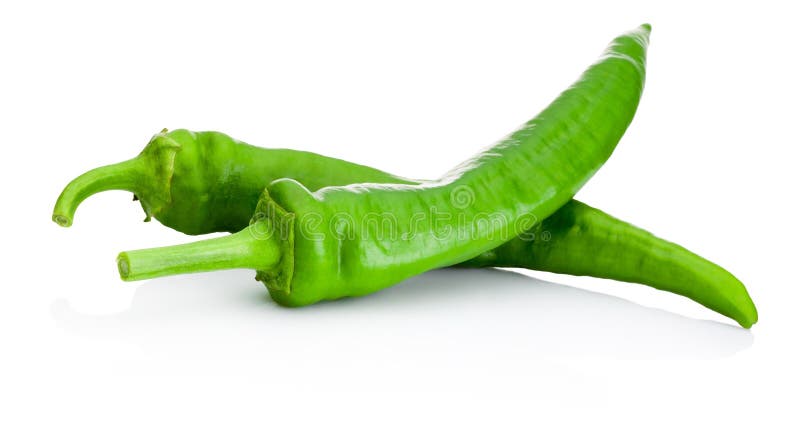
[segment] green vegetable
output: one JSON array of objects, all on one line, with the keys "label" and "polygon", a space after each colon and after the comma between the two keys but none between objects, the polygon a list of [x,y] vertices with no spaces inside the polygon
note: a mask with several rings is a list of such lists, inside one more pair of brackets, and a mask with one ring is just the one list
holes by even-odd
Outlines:
[{"label": "green vegetable", "polygon": [[[250,227],[230,236],[173,247],[124,253],[118,258],[122,278],[133,279],[178,273],[238,267],[257,268],[257,278],[265,283],[274,299],[283,305],[300,306],[323,300],[368,294],[430,269],[457,264],[500,245],[523,232],[533,217],[547,217],[566,203],[609,156],[632,119],[643,88],[645,57],[649,26],[643,26],[614,40],[601,59],[589,68],[582,77],[536,117],[515,132],[436,181],[416,185],[396,184],[364,184],[323,188],[313,193],[293,179],[280,179],[269,184],[261,198]],[[384,235],[381,225],[369,225],[371,217],[389,215],[391,236]],[[154,140],[168,156],[176,143],[164,134]],[[145,204],[149,213],[158,212],[163,205]],[[198,193],[208,192],[206,187],[194,187]],[[242,193],[230,193],[234,200]],[[465,193],[470,201],[462,202]],[[168,190],[154,189],[157,194]]]},{"label": "green vegetable", "polygon": [[93,194],[109,190],[123,190],[132,192],[141,203],[149,222],[152,216],[169,227],[190,235],[239,231],[248,225],[260,195],[267,183],[282,178],[296,179],[310,190],[315,191],[328,186],[342,186],[362,182],[415,184],[419,182],[390,175],[376,169],[308,152],[285,149],[263,149],[237,141],[220,132],[193,132],[186,130],[164,131],[154,136],[138,156],[126,161],[93,169],[70,182],[59,196],[53,211],[53,221],[64,227],[71,227],[75,212],[80,203]]},{"label": "green vegetable", "polygon": [[[165,139],[158,137],[135,160],[90,171],[68,185],[55,208],[54,221],[69,225],[76,207],[86,196],[105,189],[122,188],[134,192],[142,200],[149,217],[150,205],[158,205],[152,216],[176,230],[191,234],[203,234],[218,231],[238,231],[247,226],[264,182],[288,176],[299,181],[312,191],[331,185],[344,185],[364,182],[417,184],[421,181],[405,179],[362,166],[310,153],[279,149],[263,149],[239,142],[221,133],[179,130],[167,134]],[[757,313],[743,285],[726,271],[676,245],[666,242],[573,199],[535,228],[527,230],[534,236],[518,238],[464,263],[459,266],[506,266],[615,279],[639,283],[684,295],[749,327],[757,320]],[[177,147],[175,155],[162,157],[163,167],[151,167],[159,159],[162,147]],[[163,186],[170,195],[166,203],[148,194]],[[195,193],[185,187],[205,187],[206,192]],[[163,168],[184,170],[175,174],[158,171]],[[84,190],[90,182],[94,192]],[[236,198],[229,193],[242,193]],[[141,164],[130,167],[130,162]]]},{"label": "green vegetable", "polygon": [[577,201],[573,200],[543,222],[539,233],[549,235],[550,240],[517,238],[461,264],[465,267],[515,267],[574,275],[583,275],[638,283],[684,296],[735,320],[744,328],[750,328],[758,319],[757,310],[744,285],[728,271],[678,245],[659,238],[650,233]]},{"label": "green vegetable", "polygon": [[[218,132],[193,132],[177,130],[163,134],[169,141],[157,136],[134,162],[141,162],[141,166],[130,166],[128,161],[88,172],[69,184],[56,205],[55,222],[69,222],[80,200],[97,191],[120,187],[115,181],[128,181],[133,183],[123,188],[135,193],[149,211],[155,205],[153,216],[166,225],[188,234],[203,234],[220,231],[236,232],[248,226],[250,218],[263,188],[263,182],[289,175],[314,191],[329,185],[325,181],[336,181],[338,186],[363,182],[417,184],[421,181],[402,178],[367,167],[311,153],[281,149],[265,149],[242,143]],[[741,282],[725,270],[677,245],[670,243],[575,200],[571,200],[551,216],[527,230],[525,234],[459,265],[466,267],[514,267],[576,275],[583,275],[639,283],[685,296],[729,317],[749,328],[757,319],[756,309]],[[149,168],[164,142],[171,146],[173,141],[181,146],[164,166],[182,170],[167,176],[157,167]],[[169,201],[159,203],[147,193],[160,192],[154,187],[165,187],[169,194]],[[90,193],[83,190],[90,184],[95,191]]]},{"label": "green vegetable", "polygon": [[[265,149],[243,143],[217,132],[195,132],[177,130],[156,136],[140,155],[132,160],[90,171],[71,182],[60,197],[55,207],[54,221],[69,224],[80,201],[99,191],[119,188],[134,192],[151,215],[169,227],[190,234],[205,234],[219,231],[238,232],[247,226],[265,182],[287,176],[296,179],[311,190],[321,189],[333,180],[337,186],[364,182],[418,184],[422,181],[401,178],[372,168],[311,153],[281,149]],[[576,275],[584,275],[633,282],[683,295],[731,318],[748,328],[757,321],[756,309],[741,282],[723,269],[681,247],[655,237],[646,232],[572,199],[551,216],[529,229],[523,235],[459,265],[473,267],[514,267]],[[167,193],[167,197],[158,197],[152,193]]]}]

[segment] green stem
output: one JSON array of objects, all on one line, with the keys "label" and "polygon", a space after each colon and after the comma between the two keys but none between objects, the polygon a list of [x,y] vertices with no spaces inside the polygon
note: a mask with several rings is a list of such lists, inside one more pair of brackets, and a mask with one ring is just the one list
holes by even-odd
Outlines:
[{"label": "green stem", "polygon": [[118,268],[121,278],[126,281],[133,281],[180,274],[203,272],[227,269],[243,268],[261,270],[268,270],[277,267],[282,257],[282,247],[277,234],[266,236],[262,229],[251,226],[235,234],[179,245],[130,251],[120,253],[117,259]]},{"label": "green stem", "polygon": [[93,169],[77,177],[67,185],[57,200],[52,217],[53,221],[63,227],[71,226],[75,211],[82,201],[96,193],[111,190],[123,190],[136,192],[137,184],[141,179],[143,174],[143,168],[140,158],[137,157],[126,161]]}]

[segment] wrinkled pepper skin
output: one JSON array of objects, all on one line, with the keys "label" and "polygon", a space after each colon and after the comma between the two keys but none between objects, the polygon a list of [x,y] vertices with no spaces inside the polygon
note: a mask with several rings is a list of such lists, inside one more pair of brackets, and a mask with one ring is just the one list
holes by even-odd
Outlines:
[{"label": "wrinkled pepper skin", "polygon": [[[247,226],[265,182],[287,177],[297,180],[313,191],[332,185],[347,185],[367,182],[417,184],[422,181],[402,178],[372,168],[306,152],[255,147],[235,140],[221,133],[178,130],[166,134],[166,141],[156,137],[135,161],[147,163],[136,169],[141,171],[136,187],[122,187],[135,193],[148,211],[155,204],[152,215],[165,225],[188,234],[203,234],[220,231],[237,232]],[[516,267],[569,274],[608,278],[643,284],[686,296],[749,327],[757,320],[757,312],[743,285],[726,271],[681,247],[657,238],[644,231],[579,202],[572,200],[531,231],[534,237],[517,238],[459,265],[466,267]],[[169,198],[160,204],[146,194],[148,188],[161,187],[168,189]],[[55,210],[74,211],[80,201],[63,195]],[[176,146],[174,157],[164,157],[165,163],[159,167],[151,166],[164,154],[158,151]],[[66,189],[65,194],[76,193],[70,188],[86,178],[81,176]],[[126,170],[119,166],[109,177],[122,176]],[[158,174],[158,169],[167,169],[175,175]],[[94,180],[98,177],[91,171],[88,175]],[[547,234],[548,240],[542,240],[540,234]],[[696,272],[714,268],[715,272]],[[63,222],[71,222],[71,214]]]},{"label": "wrinkled pepper skin", "polygon": [[263,149],[235,140],[220,132],[196,132],[180,129],[156,134],[137,157],[127,161],[94,169],[73,180],[61,193],[54,208],[53,220],[61,226],[71,226],[75,212],[80,203],[91,195],[105,190],[124,190],[132,192],[141,203],[148,222],[152,216],[166,226],[190,235],[239,231],[248,225],[263,188],[270,182],[282,178],[290,178],[301,182],[312,191],[334,185],[345,185],[365,182],[388,183],[417,183],[417,181],[396,177],[373,168],[308,152],[285,149]]},{"label": "wrinkled pepper skin", "polygon": [[[179,146],[173,158],[176,171],[166,181],[157,171],[173,165],[150,168],[163,144],[176,145],[156,137],[140,155],[144,172],[137,180],[138,188],[128,187],[146,205],[156,205],[153,216],[168,227],[189,234],[204,234],[221,231],[237,232],[248,226],[266,182],[289,176],[314,191],[329,186],[328,181],[335,181],[337,186],[367,182],[378,183],[419,184],[423,181],[403,178],[368,167],[307,152],[256,147],[236,140],[222,133],[175,130],[164,135]],[[528,230],[526,234],[458,265],[464,267],[510,267],[611,279],[642,284],[685,296],[736,321],[747,329],[757,321],[757,311],[743,284],[727,271],[680,246],[661,239],[643,230],[575,200],[571,200],[552,215]],[[145,194],[163,186],[169,188],[170,200],[165,203],[154,202]],[[75,209],[63,204],[61,210]],[[65,193],[73,192],[70,185]]]},{"label": "wrinkled pepper skin", "polygon": [[[566,203],[608,158],[632,119],[642,92],[645,76],[645,55],[650,26],[642,26],[614,40],[599,60],[535,118],[510,135],[437,180],[416,185],[398,184],[362,184],[323,188],[313,192],[294,179],[280,179],[269,183],[260,201],[252,225],[245,230],[264,245],[270,244],[276,253],[264,256],[265,267],[258,269],[257,278],[264,282],[274,300],[286,306],[300,306],[347,296],[360,296],[382,289],[419,273],[465,261],[502,244],[527,229],[518,225],[522,220],[549,216]],[[145,256],[146,252],[128,252],[120,257],[123,278],[158,263],[136,261]],[[383,237],[376,226],[361,225],[370,215],[391,212],[395,233],[403,237]],[[194,249],[205,244],[211,248],[223,242],[203,241],[192,244]],[[467,192],[471,201],[462,206],[456,199]],[[254,225],[272,232],[268,236],[254,229]],[[174,255],[180,251],[174,247],[162,252]],[[491,214],[491,223],[485,220],[485,214]],[[434,211],[444,214],[433,219]]]}]

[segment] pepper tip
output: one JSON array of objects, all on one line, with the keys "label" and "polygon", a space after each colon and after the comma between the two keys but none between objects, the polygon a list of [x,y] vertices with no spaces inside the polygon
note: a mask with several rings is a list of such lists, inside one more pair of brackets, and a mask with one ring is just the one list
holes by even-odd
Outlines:
[{"label": "pepper tip", "polygon": [[740,321],[740,325],[745,329],[749,329],[758,322],[758,313],[754,305],[750,312],[745,318]]}]

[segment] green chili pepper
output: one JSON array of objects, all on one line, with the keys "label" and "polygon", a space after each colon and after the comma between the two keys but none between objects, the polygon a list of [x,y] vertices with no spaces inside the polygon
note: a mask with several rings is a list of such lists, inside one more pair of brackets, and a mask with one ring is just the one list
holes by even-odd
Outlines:
[{"label": "green chili pepper", "polygon": [[[191,234],[203,234],[218,231],[238,231],[247,226],[261,190],[262,181],[269,181],[285,176],[298,180],[312,191],[331,185],[344,185],[364,182],[417,184],[421,181],[400,178],[371,168],[310,153],[279,149],[262,149],[239,142],[219,133],[178,130],[168,134],[166,139],[156,138],[135,161],[140,166],[128,166],[130,161],[86,173],[68,185],[55,208],[54,221],[69,225],[76,207],[88,195],[111,188],[122,188],[134,192],[142,200],[149,217],[150,205],[158,205],[153,217],[174,229]],[[544,221],[532,237],[518,238],[464,263],[459,266],[508,266],[629,281],[684,295],[749,327],[757,318],[754,306],[741,283],[724,270],[676,245],[666,242],[600,211],[573,200]],[[163,147],[170,147],[169,139],[179,142],[175,157],[164,157],[165,168],[178,168],[188,173],[169,175],[151,167]],[[146,195],[155,191],[153,186],[168,187],[169,203]],[[208,192],[194,193],[189,190],[174,190],[175,186],[186,187],[184,180],[194,181],[193,187],[205,187]],[[175,165],[168,161],[185,162],[191,157],[204,165]],[[186,151],[197,151],[196,155],[185,155]],[[93,191],[84,191],[91,182]],[[713,269],[717,272],[698,272],[705,269]],[[242,193],[239,198],[230,193]]]},{"label": "green chili pepper", "polygon": [[[354,184],[363,182],[417,184],[422,181],[402,178],[364,166],[307,152],[255,147],[216,132],[195,132],[177,130],[155,138],[133,162],[140,165],[130,166],[129,161],[90,171],[70,183],[64,191],[55,207],[55,222],[69,223],[80,201],[99,191],[120,187],[135,193],[152,216],[171,228],[190,234],[205,234],[219,231],[238,232],[247,226],[263,189],[263,182],[289,176],[314,191],[332,185]],[[638,283],[685,296],[729,317],[749,328],[757,319],[756,309],[741,282],[725,270],[679,246],[658,238],[640,229],[575,200],[571,200],[551,216],[527,230],[526,234],[458,265],[466,267],[514,267],[576,275],[585,275]],[[160,167],[150,167],[158,160],[163,144],[174,146],[174,140],[181,148]],[[167,192],[170,198],[165,202],[149,193]],[[168,175],[160,170],[175,167],[180,172]]]},{"label": "green chili pepper", "polygon": [[96,193],[109,190],[125,190],[134,193],[134,200],[139,200],[145,212],[147,221],[154,217],[166,226],[190,235],[240,231],[248,225],[261,193],[267,183],[282,178],[290,178],[300,182],[312,192],[327,187],[369,182],[376,183],[418,184],[423,181],[402,178],[365,166],[308,152],[285,149],[264,149],[240,142],[222,133],[179,130],[169,132],[165,129],[154,136],[138,156],[126,161],[97,168],[83,174],[69,183],[61,193],[54,208],[53,221],[64,227],[71,227],[75,212],[82,201]]},{"label": "green chili pepper", "polygon": [[659,238],[644,230],[622,221],[573,199],[543,222],[538,234],[547,234],[546,238],[517,238],[461,264],[465,267],[514,267],[574,275],[583,275],[642,284],[684,296],[735,320],[744,328],[750,328],[758,319],[757,310],[744,285],[728,271],[680,246]]},{"label": "green chili pepper", "polygon": [[[281,179],[270,183],[261,198],[250,227],[230,236],[168,248],[121,253],[118,262],[123,279],[135,279],[178,273],[238,267],[257,268],[257,278],[265,283],[274,299],[283,305],[300,306],[323,300],[368,294],[428,270],[462,262],[500,245],[526,230],[518,224],[526,218],[549,216],[568,201],[609,156],[632,119],[643,88],[645,57],[649,26],[643,26],[614,40],[600,60],[590,67],[583,76],[536,117],[515,132],[436,181],[417,185],[367,184],[323,188],[313,193],[295,180]],[[364,225],[373,214],[390,213],[394,237],[385,237],[375,225]],[[171,151],[174,140],[158,141],[168,136],[159,134],[153,142]],[[464,192],[471,198],[467,204],[458,200]],[[152,213],[159,205],[144,205]]]}]

